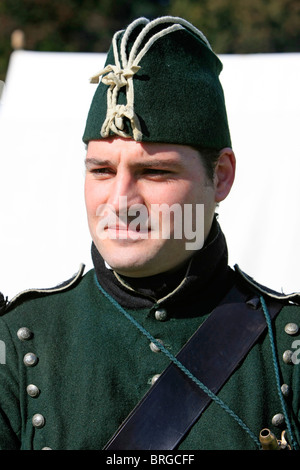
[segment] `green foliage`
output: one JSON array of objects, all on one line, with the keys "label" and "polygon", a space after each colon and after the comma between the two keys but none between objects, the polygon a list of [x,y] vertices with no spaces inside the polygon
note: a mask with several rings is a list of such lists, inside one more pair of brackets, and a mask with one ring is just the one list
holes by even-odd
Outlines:
[{"label": "green foliage", "polygon": [[172,0],[170,7],[170,14],[174,15],[183,16],[204,32],[217,53],[243,53],[291,52],[300,51],[300,0],[184,0]]},{"label": "green foliage", "polygon": [[17,29],[24,31],[26,40],[25,49],[41,51],[107,52],[114,31],[125,27],[130,21],[139,16],[154,17],[168,14],[183,17],[190,21],[203,31],[217,53],[294,52],[300,49],[299,25],[300,21],[300,0],[100,0],[0,0],[0,79],[4,79],[11,50],[11,34]]}]

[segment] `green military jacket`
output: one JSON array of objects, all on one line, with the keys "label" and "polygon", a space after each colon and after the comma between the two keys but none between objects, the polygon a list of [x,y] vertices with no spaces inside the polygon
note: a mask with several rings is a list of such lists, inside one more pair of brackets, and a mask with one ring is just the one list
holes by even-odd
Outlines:
[{"label": "green military jacket", "polygon": [[[170,361],[166,356],[151,345],[147,337],[127,319],[101,290],[93,268],[84,275],[81,269],[75,277],[63,285],[53,289],[24,292],[11,301],[0,318],[0,449],[38,450],[43,449],[83,450],[102,449],[130,412],[148,391],[156,377],[167,367]],[[269,335],[267,329],[217,395],[244,422],[254,435],[258,436],[262,428],[269,428],[278,438],[287,426],[283,419],[282,401],[277,388]],[[283,398],[295,442],[300,442],[299,423],[300,388],[300,335],[296,330],[289,331],[285,325],[300,323],[300,307],[285,298],[281,311],[273,323],[273,330]],[[171,304],[166,316],[156,314],[160,307],[127,309],[134,319],[176,355],[190,337],[209,315],[211,306],[203,307],[203,299],[195,297],[184,300],[179,309],[185,313],[172,316],[172,308],[178,312],[177,306]],[[257,443],[230,414],[213,401],[178,444],[178,449],[187,450],[258,449]],[[293,351],[293,361],[286,359],[287,351]],[[235,273],[233,278],[246,277]],[[266,297],[270,294],[260,291]]]}]

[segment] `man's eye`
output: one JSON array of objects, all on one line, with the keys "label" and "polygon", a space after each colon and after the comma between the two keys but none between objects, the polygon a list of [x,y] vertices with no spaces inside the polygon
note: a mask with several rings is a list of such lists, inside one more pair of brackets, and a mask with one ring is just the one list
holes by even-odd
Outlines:
[{"label": "man's eye", "polygon": [[151,176],[152,175],[154,176],[167,175],[171,173],[169,170],[162,169],[158,169],[148,168],[150,169],[145,169],[144,173]]},{"label": "man's eye", "polygon": [[92,173],[96,175],[102,175],[111,174],[112,172],[113,171],[109,168],[105,168],[107,167],[103,168],[95,168],[91,170],[91,174]]}]

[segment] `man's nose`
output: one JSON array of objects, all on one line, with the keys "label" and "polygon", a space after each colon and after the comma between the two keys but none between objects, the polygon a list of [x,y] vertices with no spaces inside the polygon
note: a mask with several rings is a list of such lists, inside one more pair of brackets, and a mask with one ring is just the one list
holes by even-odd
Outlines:
[{"label": "man's nose", "polygon": [[108,199],[109,204],[113,206],[117,214],[118,213],[129,210],[127,209],[134,204],[143,204],[144,202],[139,187],[138,182],[133,175],[129,172],[120,172],[115,176],[113,184],[110,188],[109,201]]}]

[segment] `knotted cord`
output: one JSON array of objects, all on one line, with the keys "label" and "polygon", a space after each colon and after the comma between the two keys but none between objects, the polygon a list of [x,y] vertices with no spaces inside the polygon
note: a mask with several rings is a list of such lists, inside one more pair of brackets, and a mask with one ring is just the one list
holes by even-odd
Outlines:
[{"label": "knotted cord", "polygon": [[[168,16],[157,19],[151,22],[145,18],[140,18],[134,21],[126,30],[121,41],[120,48],[120,58],[117,45],[117,40],[123,31],[118,31],[114,36],[112,41],[115,65],[110,64],[96,74],[91,77],[90,83],[98,83],[102,75],[102,82],[109,87],[107,93],[107,114],[100,133],[104,138],[109,136],[110,131],[122,137],[132,137],[124,131],[124,125],[123,118],[126,117],[130,122],[134,140],[141,141],[142,137],[140,122],[134,110],[134,90],[133,77],[140,69],[139,63],[154,43],[159,39],[173,32],[187,28],[195,34],[211,49],[210,45],[203,33],[196,28],[190,23],[182,18]],[[138,35],[132,47],[128,58],[127,59],[126,48],[129,37],[134,29],[141,24],[146,25]],[[173,25],[165,28],[150,37],[140,51],[139,50],[147,34],[154,28],[162,23],[173,23]],[[117,105],[119,92],[122,87],[126,87],[126,97],[127,103],[124,105]]]}]

